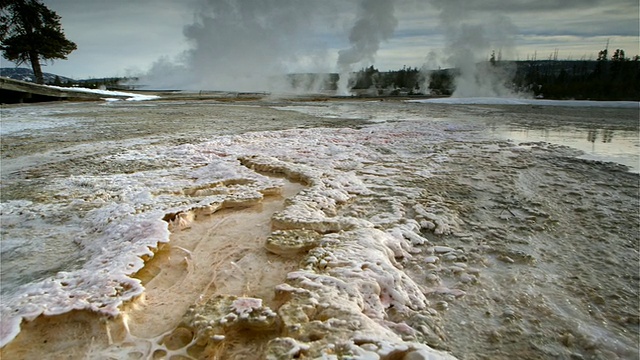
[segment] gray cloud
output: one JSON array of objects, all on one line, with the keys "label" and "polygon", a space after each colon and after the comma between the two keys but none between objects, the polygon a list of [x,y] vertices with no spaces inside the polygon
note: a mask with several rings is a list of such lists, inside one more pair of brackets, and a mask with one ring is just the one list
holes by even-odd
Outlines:
[{"label": "gray cloud", "polygon": [[[429,52],[441,50],[443,42],[452,43],[456,33],[449,25],[481,26],[483,38],[479,43],[489,47],[481,55],[486,56],[500,41],[500,30],[493,30],[486,25],[500,17],[509,19],[518,30],[512,29],[511,40],[517,40],[518,52],[528,54],[540,49],[570,49],[576,55],[595,53],[611,38],[612,46],[625,48],[628,54],[638,53],[639,3],[635,0],[486,0],[479,1],[419,0],[392,0],[393,15],[383,19],[396,19],[397,23],[381,21],[391,32],[366,31],[365,35],[374,42],[360,46],[354,34],[367,26],[355,26],[361,17],[363,0],[267,0],[263,1],[235,0],[135,0],[88,1],[68,0],[44,0],[45,4],[61,15],[63,27],[69,38],[78,43],[78,49],[72,53],[67,61],[58,61],[47,67],[46,71],[76,77],[125,75],[128,69],[146,70],[153,64],[156,69],[163,68],[165,73],[171,68],[187,74],[192,87],[197,87],[193,82],[204,85],[238,77],[237,73],[218,70],[223,67],[255,69],[254,75],[264,78],[258,70],[270,73],[293,71],[339,71],[338,59],[358,59],[354,49],[370,49],[354,67],[370,63],[381,69],[395,69],[404,66],[419,66]],[[388,8],[387,15],[391,13],[390,4],[379,1],[378,9]],[[202,72],[189,72],[189,68],[202,68]],[[460,9],[448,9],[453,3]]]},{"label": "gray cloud", "polygon": [[[564,10],[592,8],[596,8],[600,6],[615,6],[619,8],[631,9],[638,6],[638,2],[633,0],[485,0],[481,1],[469,1],[464,5],[468,10],[492,12],[500,12],[504,14],[513,14],[521,12],[535,13]],[[437,0],[436,3],[446,3],[446,0]]]},{"label": "gray cloud", "polygon": [[46,0],[42,2],[61,16],[63,29],[68,38],[77,43],[78,49],[70,54],[68,61],[57,61],[44,70],[63,75],[80,78],[123,75],[130,69],[143,69],[163,55],[176,54],[186,49],[182,29],[185,23],[193,20],[193,7],[196,0],[187,0],[179,2],[168,0],[141,0],[133,1],[123,0],[101,1]]}]

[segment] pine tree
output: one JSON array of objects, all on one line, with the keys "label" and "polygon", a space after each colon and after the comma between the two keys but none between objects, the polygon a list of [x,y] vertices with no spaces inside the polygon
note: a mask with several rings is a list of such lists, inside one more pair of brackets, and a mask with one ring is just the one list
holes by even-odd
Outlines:
[{"label": "pine tree", "polygon": [[76,44],[65,37],[61,27],[60,16],[48,8],[38,0],[0,0],[0,48],[3,52],[3,57],[18,64],[30,63],[37,81],[41,85],[44,81],[40,61],[59,59],[66,59],[68,54],[77,49]]}]

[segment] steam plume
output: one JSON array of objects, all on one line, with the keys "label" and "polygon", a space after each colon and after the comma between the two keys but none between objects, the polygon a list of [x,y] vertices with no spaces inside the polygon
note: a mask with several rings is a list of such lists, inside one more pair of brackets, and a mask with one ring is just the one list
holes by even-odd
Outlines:
[{"label": "steam plume", "polygon": [[455,86],[454,97],[495,97],[516,96],[513,90],[504,85],[514,76],[515,64],[506,62],[500,62],[493,66],[487,63],[488,58],[492,51],[497,49],[498,53],[509,57],[514,47],[514,37],[518,30],[507,17],[475,11],[471,7],[473,3],[465,0],[431,0],[432,4],[440,10],[439,20],[444,32],[447,45],[445,50],[448,55],[447,63],[458,69],[460,73],[455,80]]},{"label": "steam plume", "polygon": [[[193,47],[177,59],[159,59],[142,81],[156,88],[199,89],[250,91],[293,91],[284,75],[293,72],[320,73],[328,74],[331,70],[327,46],[318,40],[325,33],[343,19],[341,15],[353,9],[353,3],[336,0],[203,0],[196,14],[195,22],[184,29],[184,34]],[[394,0],[359,0],[356,19],[349,33],[350,48],[339,51],[337,63],[342,93],[348,93],[348,81],[352,66],[359,63],[366,65],[372,64],[381,42],[391,37],[397,25],[397,21],[394,15]],[[312,92],[324,79],[311,76],[298,76],[295,83]]]},{"label": "steam plume", "polygon": [[184,35],[193,47],[177,59],[159,59],[141,81],[156,88],[168,88],[194,90],[276,91],[284,89],[287,85],[284,74],[297,71],[318,72],[329,70],[326,46],[313,37],[320,24],[324,26],[331,25],[334,13],[339,10],[332,1],[325,2],[305,0],[203,0],[196,13],[194,23],[184,28]]},{"label": "steam plume", "polygon": [[338,93],[345,95],[349,94],[349,83],[351,70],[354,64],[362,63],[362,65],[369,65],[373,63],[375,55],[379,49],[381,42],[390,38],[393,34],[398,22],[394,15],[394,0],[361,0],[359,5],[357,19],[349,34],[349,39],[351,47],[347,49],[340,50],[337,63],[340,76],[338,84]]}]

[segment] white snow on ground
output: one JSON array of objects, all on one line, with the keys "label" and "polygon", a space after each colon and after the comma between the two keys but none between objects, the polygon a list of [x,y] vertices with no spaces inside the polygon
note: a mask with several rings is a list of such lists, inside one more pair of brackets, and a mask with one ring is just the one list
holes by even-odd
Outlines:
[{"label": "white snow on ground", "polygon": [[31,111],[25,114],[21,109],[13,108],[2,108],[0,111],[0,136],[32,130],[49,129],[74,125],[75,121],[67,118],[63,119],[54,117],[55,112],[35,108]]},{"label": "white snow on ground", "polygon": [[627,108],[635,108],[640,109],[640,103],[632,101],[598,101],[576,100],[555,100],[533,99],[507,98],[487,97],[451,98],[424,99],[418,100],[408,100],[408,102],[444,104],[461,105],[529,105],[552,106],[581,107],[604,107]]},{"label": "white snow on ground", "polygon": [[156,95],[146,95],[134,93],[125,92],[108,90],[92,89],[88,88],[74,87],[71,88],[67,87],[62,87],[47,85],[49,87],[60,90],[72,92],[76,92],[91,93],[104,95],[109,97],[103,98],[108,101],[116,101],[120,99],[112,97],[117,96],[122,96],[127,97],[126,100],[129,101],[141,101],[159,99],[160,97]]}]

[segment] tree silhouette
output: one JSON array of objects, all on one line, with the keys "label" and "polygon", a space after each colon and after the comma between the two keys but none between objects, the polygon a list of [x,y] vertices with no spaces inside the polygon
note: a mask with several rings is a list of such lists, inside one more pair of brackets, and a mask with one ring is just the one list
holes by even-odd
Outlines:
[{"label": "tree silhouette", "polygon": [[15,62],[19,65],[27,62],[31,64],[37,83],[44,83],[40,60],[66,59],[66,56],[77,48],[75,43],[66,38],[61,28],[60,17],[53,11],[48,8],[38,0],[0,0],[0,48],[3,52],[3,56],[8,60]]}]

